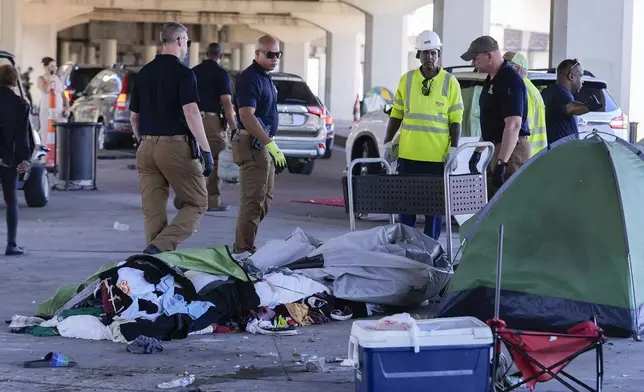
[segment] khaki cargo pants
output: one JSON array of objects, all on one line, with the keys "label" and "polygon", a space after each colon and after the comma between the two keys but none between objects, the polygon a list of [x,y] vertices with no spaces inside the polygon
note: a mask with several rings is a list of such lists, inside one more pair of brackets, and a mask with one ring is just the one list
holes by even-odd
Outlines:
[{"label": "khaki cargo pants", "polygon": [[[191,235],[199,225],[201,218],[207,207],[207,196],[205,179],[200,161],[191,157],[191,149],[188,143],[187,136],[144,136],[136,154],[136,158],[144,218],[144,229],[147,243],[155,246],[162,251],[174,251],[180,243]],[[178,198],[184,204],[172,221],[168,226],[167,203],[169,195],[169,187],[172,187]]]},{"label": "khaki cargo pants", "polygon": [[[516,173],[522,165],[530,159],[531,153],[531,145],[527,136],[519,136],[517,143],[509,159],[505,177],[506,182],[514,173]],[[492,176],[501,146],[501,143],[497,143],[495,147],[494,153],[488,169],[488,199],[491,199],[498,190],[492,183]]]},{"label": "khaki cargo pants", "polygon": [[212,152],[214,163],[214,167],[212,172],[209,176],[207,180],[208,208],[218,208],[221,203],[221,189],[222,182],[218,175],[218,168],[219,154],[226,149],[226,144],[227,132],[221,125],[219,115],[214,113],[206,113],[203,122],[206,135]]},{"label": "khaki cargo pants", "polygon": [[234,253],[251,252],[256,252],[255,241],[259,224],[266,217],[271,202],[273,198],[275,169],[273,161],[265,147],[260,150],[251,148],[252,138],[245,130],[240,130],[235,135],[232,142],[233,160],[240,168],[240,207],[236,227]]}]

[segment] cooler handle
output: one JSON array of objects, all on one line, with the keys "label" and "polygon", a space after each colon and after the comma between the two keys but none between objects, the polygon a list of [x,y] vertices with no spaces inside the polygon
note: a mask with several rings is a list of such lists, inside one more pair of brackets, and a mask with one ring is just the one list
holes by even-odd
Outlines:
[{"label": "cooler handle", "polygon": [[350,336],[350,338],[348,350],[348,359],[352,364],[355,370],[359,368],[359,342],[356,336]]}]

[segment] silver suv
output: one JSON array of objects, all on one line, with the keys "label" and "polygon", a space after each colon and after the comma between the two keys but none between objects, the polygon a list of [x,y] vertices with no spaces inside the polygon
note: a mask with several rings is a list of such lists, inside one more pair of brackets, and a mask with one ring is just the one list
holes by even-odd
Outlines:
[{"label": "silver suv", "polygon": [[[270,74],[278,92],[278,100],[279,124],[274,140],[286,157],[289,173],[311,175],[315,164],[315,160],[325,155],[327,146],[326,108],[312,92],[304,80],[296,75],[277,72]],[[230,75],[234,85],[238,72],[231,70]]]}]

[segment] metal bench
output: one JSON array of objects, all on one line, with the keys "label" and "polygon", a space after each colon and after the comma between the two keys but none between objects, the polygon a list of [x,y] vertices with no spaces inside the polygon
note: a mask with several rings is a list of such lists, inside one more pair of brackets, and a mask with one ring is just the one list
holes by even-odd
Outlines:
[{"label": "metal bench", "polygon": [[[351,176],[352,181],[347,180],[344,186],[351,231],[355,230],[355,213],[368,213],[391,214],[390,221],[393,225],[396,214],[425,215],[437,215],[446,216],[447,238],[447,256],[452,262],[452,233],[451,216],[474,214],[486,205],[488,200],[487,179],[486,172],[494,151],[494,144],[487,142],[476,143],[465,143],[457,148],[455,152],[446,162],[444,176],[407,175],[393,174],[393,170],[389,162],[382,158],[359,158],[351,161],[347,170],[348,176],[352,173],[355,166],[359,164],[380,163],[386,168],[387,174]],[[489,153],[483,162],[481,173],[453,175],[447,171],[460,152],[468,148],[487,148]]]}]

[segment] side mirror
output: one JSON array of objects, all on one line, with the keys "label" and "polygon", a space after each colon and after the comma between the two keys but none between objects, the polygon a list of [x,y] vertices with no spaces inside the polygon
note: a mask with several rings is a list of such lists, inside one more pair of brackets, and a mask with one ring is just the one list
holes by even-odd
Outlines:
[{"label": "side mirror", "polygon": [[389,104],[386,104],[383,109],[384,113],[388,114],[389,116],[393,108],[393,105]]}]

